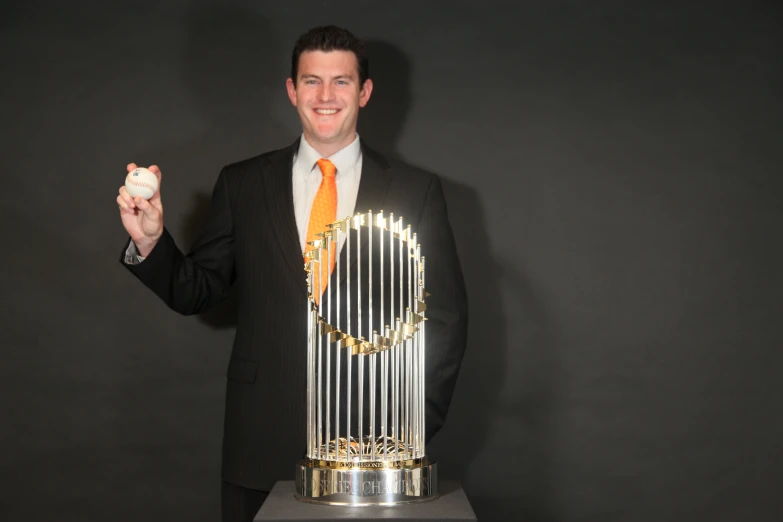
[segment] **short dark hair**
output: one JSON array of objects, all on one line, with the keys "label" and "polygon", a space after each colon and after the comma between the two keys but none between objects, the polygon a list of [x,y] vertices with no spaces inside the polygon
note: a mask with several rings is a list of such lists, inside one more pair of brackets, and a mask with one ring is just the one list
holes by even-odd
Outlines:
[{"label": "short dark hair", "polygon": [[361,87],[369,77],[369,61],[366,55],[364,42],[345,29],[331,25],[312,28],[306,33],[300,36],[296,42],[292,53],[291,70],[291,78],[296,86],[299,60],[302,53],[308,51],[322,51],[326,52],[340,50],[353,52],[357,58],[360,86]]}]

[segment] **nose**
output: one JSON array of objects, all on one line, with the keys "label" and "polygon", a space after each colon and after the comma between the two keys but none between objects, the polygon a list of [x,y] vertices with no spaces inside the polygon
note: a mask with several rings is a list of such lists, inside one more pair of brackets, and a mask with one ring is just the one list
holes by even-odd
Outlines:
[{"label": "nose", "polygon": [[330,101],[333,97],[334,90],[329,82],[324,82],[321,84],[321,88],[319,92],[319,97],[320,101],[325,101],[323,102]]}]

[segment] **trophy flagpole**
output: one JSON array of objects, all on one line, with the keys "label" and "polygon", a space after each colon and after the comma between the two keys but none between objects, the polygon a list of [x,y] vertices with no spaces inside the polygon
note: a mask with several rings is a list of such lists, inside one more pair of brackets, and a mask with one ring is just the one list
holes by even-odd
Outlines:
[{"label": "trophy flagpole", "polygon": [[[327,337],[326,348],[326,410],[325,414],[326,422],[325,451],[327,458],[329,455],[329,449],[331,437],[331,352],[332,350]],[[332,303],[331,296],[332,292],[328,283],[331,275],[332,259],[332,235],[330,231],[326,233],[330,235],[324,237],[327,242],[327,263],[326,267],[327,273],[327,324],[334,324],[332,317]]]},{"label": "trophy flagpole", "polygon": [[[407,386],[403,387],[407,381],[408,377],[405,371],[404,361],[405,347],[404,335],[402,325],[404,318],[404,295],[403,291],[404,285],[403,252],[403,237],[402,233],[403,225],[403,219],[400,217],[397,224],[396,231],[398,235],[399,243],[398,253],[399,257],[399,315],[397,321],[397,330],[402,337],[402,341],[398,346],[398,360],[399,370],[398,375],[400,383],[398,389],[398,403],[400,406],[400,421],[401,425],[398,434],[398,441],[401,441],[403,445],[402,449],[403,454],[407,453],[405,449],[407,442],[405,435],[406,410],[405,393],[407,390]],[[397,451],[399,453],[399,445]]]},{"label": "trophy flagpole", "polygon": [[314,451],[314,443],[312,430],[314,411],[314,397],[315,391],[312,380],[314,374],[313,367],[313,360],[314,354],[313,345],[315,337],[314,318],[314,311],[310,300],[312,297],[313,264],[311,260],[304,265],[308,271],[307,275],[308,289],[308,300],[307,304],[308,326],[307,355],[307,391],[306,395],[307,399],[307,420],[308,418],[307,449],[308,455],[312,458]]},{"label": "trophy flagpole", "polygon": [[[336,376],[335,396],[335,426],[334,455],[335,459],[338,458],[339,452],[340,428],[340,407],[341,363],[341,351],[339,342],[335,344],[335,358]],[[338,332],[340,328],[341,294],[341,271],[340,254],[341,236],[342,228],[338,226],[333,229],[336,236],[336,242],[337,250],[335,254],[336,258],[336,303],[335,324]]]},{"label": "trophy flagpole", "polygon": [[[381,430],[383,443],[382,448],[382,460],[386,460],[388,456],[387,415],[388,387],[388,376],[387,369],[388,353],[385,349],[381,354]],[[384,326],[385,313],[384,290],[385,285],[384,258],[384,246],[385,240],[383,232],[384,222],[382,209],[378,217],[379,235],[380,279],[380,318],[379,327],[382,337],[385,333]]]},{"label": "trophy flagpole", "polygon": [[[399,374],[400,376],[399,355],[399,347],[396,343],[393,348],[394,372],[394,392],[393,401],[394,405],[392,411],[394,427],[393,436],[395,447],[394,457],[398,459],[399,451],[399,445],[400,433],[399,428],[400,396],[399,391],[400,385]],[[393,329],[396,331],[400,330],[397,324],[400,321],[392,314],[390,317]],[[390,222],[390,243],[394,245],[394,224]],[[391,264],[394,265],[394,254],[393,249],[389,249],[392,257]],[[390,286],[393,290],[396,286],[393,276]],[[398,269],[396,272],[399,274],[400,265],[397,265]],[[400,313],[401,309],[398,309],[398,314]]]},{"label": "trophy flagpole", "polygon": [[[372,232],[374,227],[372,209],[368,213],[368,321],[368,335],[370,343],[374,343],[375,334],[376,332],[373,327],[373,305],[372,301],[373,291],[373,236]],[[376,461],[375,429],[376,385],[376,353],[370,355],[369,383],[370,419],[369,418],[370,430],[369,442],[371,447],[371,460]]]},{"label": "trophy flagpole", "polygon": [[[361,250],[361,230],[362,218],[361,214],[357,214],[356,218],[357,240],[356,250],[357,266],[357,289],[356,293],[357,297],[357,337],[361,343],[363,339],[362,334],[362,301],[361,297],[362,293]],[[358,357],[358,364],[357,405],[357,415],[358,419],[357,430],[357,436],[360,455],[363,455],[364,442],[363,439],[364,429],[363,422],[364,376],[364,357]]]},{"label": "trophy flagpole", "polygon": [[[351,391],[352,379],[352,362],[353,358],[349,354],[347,357],[347,409],[346,413],[347,417],[346,424],[346,461],[350,461],[351,443],[350,427],[351,421],[351,409],[352,395]],[[351,278],[349,273],[347,279],[346,304],[346,323],[347,332],[351,332]],[[351,247],[350,249],[351,239],[352,221],[348,221],[351,225],[347,230],[346,247],[347,245],[347,270],[351,265]]]},{"label": "trophy flagpole", "polygon": [[[321,335],[318,339],[317,368],[317,437],[318,457],[321,458],[323,434],[322,432],[323,422],[322,414],[323,404],[323,394],[322,387],[323,381],[322,377],[323,373],[323,336]],[[323,270],[322,268],[323,258],[321,257],[318,262],[318,312],[320,317],[321,312],[323,285]]]}]

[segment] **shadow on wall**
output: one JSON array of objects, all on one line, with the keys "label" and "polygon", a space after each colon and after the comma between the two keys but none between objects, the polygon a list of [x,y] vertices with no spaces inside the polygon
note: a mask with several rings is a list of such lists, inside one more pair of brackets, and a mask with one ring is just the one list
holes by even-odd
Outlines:
[{"label": "shadow on wall", "polygon": [[412,104],[412,91],[410,82],[411,70],[411,62],[403,52],[391,44],[380,40],[366,40],[367,53],[370,58],[370,76],[373,81],[373,90],[370,102],[361,112],[358,131],[361,137],[374,148],[389,156],[399,156],[397,149],[398,142]]}]

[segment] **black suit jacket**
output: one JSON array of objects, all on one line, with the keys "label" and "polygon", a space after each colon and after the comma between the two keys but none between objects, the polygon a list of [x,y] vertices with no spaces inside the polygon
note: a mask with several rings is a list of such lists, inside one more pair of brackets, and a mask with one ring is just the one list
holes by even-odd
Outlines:
[{"label": "black suit jacket", "polygon": [[[292,185],[292,163],[299,144],[298,140],[290,146],[224,167],[213,190],[211,215],[188,255],[182,253],[167,230],[144,262],[126,267],[175,311],[185,314],[201,313],[222,301],[236,282],[239,301],[236,334],[227,373],[223,447],[223,480],[250,488],[270,491],[275,481],[292,478],[296,461],[302,457],[306,439],[306,410],[305,406],[307,315],[306,279],[294,211]],[[465,289],[439,177],[399,162],[390,162],[362,143],[363,162],[356,212],[381,211],[401,216],[417,233],[426,259],[426,285],[428,291],[426,365],[426,407],[427,441],[443,426],[465,347],[467,328],[467,306]],[[335,280],[328,287],[334,292]]]}]

